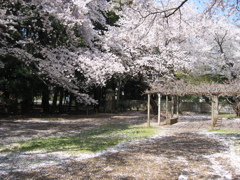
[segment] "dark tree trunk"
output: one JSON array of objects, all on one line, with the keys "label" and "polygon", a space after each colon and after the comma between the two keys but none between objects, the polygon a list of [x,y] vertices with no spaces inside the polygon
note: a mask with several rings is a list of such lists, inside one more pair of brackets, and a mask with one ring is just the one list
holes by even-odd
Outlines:
[{"label": "dark tree trunk", "polygon": [[178,97],[176,96],[171,97],[173,98],[173,114],[177,114],[178,112],[178,106],[177,108],[178,104]]},{"label": "dark tree trunk", "polygon": [[239,103],[240,99],[238,98],[235,99],[235,103],[231,101],[227,98],[226,101],[227,99],[227,101],[231,106],[235,112],[238,118],[239,116],[240,118],[240,101]]},{"label": "dark tree trunk", "polygon": [[63,103],[63,96],[64,92],[63,88],[60,89],[60,93],[59,106],[59,112],[62,113],[64,112]]},{"label": "dark tree trunk", "polygon": [[50,106],[49,102],[50,98],[50,92],[48,86],[45,86],[42,92],[42,104],[43,112],[46,113],[50,113]]},{"label": "dark tree trunk", "polygon": [[24,114],[29,113],[31,109],[32,111],[33,107],[33,100],[31,96],[25,96],[22,101],[21,104],[21,113]]},{"label": "dark tree trunk", "polygon": [[75,98],[75,111],[78,112],[79,110],[79,103],[76,98],[75,96],[74,100]]},{"label": "dark tree trunk", "polygon": [[150,98],[150,104],[152,108],[152,110],[155,116],[156,115],[158,114],[158,106],[154,99]]},{"label": "dark tree trunk", "polygon": [[68,104],[69,102],[68,107],[68,112],[72,111],[71,110],[72,103],[73,99],[73,94],[70,94],[70,98]]},{"label": "dark tree trunk", "polygon": [[235,111],[237,115],[237,117],[240,117],[240,102],[238,102],[235,108]]},{"label": "dark tree trunk", "polygon": [[52,106],[52,112],[53,114],[56,110],[57,104],[57,99],[59,92],[59,88],[57,87],[55,87],[54,92],[54,94]]},{"label": "dark tree trunk", "polygon": [[8,98],[9,100],[9,96],[7,96],[3,95],[2,97],[2,101],[0,101],[0,105],[3,107],[0,107],[1,110],[2,108],[2,113],[4,114],[8,114],[8,112],[7,102],[6,102]]},{"label": "dark tree trunk", "polygon": [[102,105],[102,91],[101,87],[96,87],[94,93],[94,99],[98,100],[98,104],[95,105],[95,111],[98,112],[99,112],[99,109]]}]

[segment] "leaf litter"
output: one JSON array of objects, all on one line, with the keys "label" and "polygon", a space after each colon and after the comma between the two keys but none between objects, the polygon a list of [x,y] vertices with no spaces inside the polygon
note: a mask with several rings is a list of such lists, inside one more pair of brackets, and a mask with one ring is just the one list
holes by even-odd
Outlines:
[{"label": "leaf litter", "polygon": [[[10,152],[0,153],[0,179],[95,179],[161,179],[222,179],[227,180],[236,179],[240,179],[240,156],[234,145],[235,137],[230,138],[222,135],[206,131],[205,122],[209,125],[207,121],[188,121],[188,126],[185,120],[182,116],[183,121],[171,126],[163,126],[159,127],[159,134],[149,138],[124,142],[103,151],[99,151],[94,153],[73,153],[61,151],[52,151]],[[137,116],[134,114],[128,114],[118,119],[116,116],[112,119],[118,123],[141,124],[145,123],[145,118]],[[99,124],[99,120],[90,120],[89,118],[83,123],[95,124]],[[63,130],[58,130],[57,135],[68,133]],[[65,128],[68,130],[72,128],[71,132],[77,132],[72,126]],[[101,118],[102,123],[107,122]],[[64,125],[69,124],[64,121]],[[36,135],[41,137],[41,133]],[[1,144],[7,144],[2,141]],[[109,120],[112,118],[104,118]],[[134,115],[135,118],[130,118]],[[84,126],[90,128],[89,126]]]}]

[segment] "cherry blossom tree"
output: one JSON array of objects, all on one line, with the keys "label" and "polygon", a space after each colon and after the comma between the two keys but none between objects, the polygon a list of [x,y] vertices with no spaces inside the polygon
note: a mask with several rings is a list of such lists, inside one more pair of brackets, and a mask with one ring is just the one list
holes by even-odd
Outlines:
[{"label": "cherry blossom tree", "polygon": [[[239,48],[238,50],[239,38],[238,27],[235,23],[235,14],[238,8],[229,1],[219,1],[205,1],[204,8],[206,9],[200,13],[199,9],[194,8],[196,4],[190,4],[190,1],[135,1],[132,3],[126,3],[121,5],[121,11],[119,11],[121,18],[119,22],[121,28],[113,27],[109,32],[106,40],[110,47],[121,54],[124,57],[131,58],[133,67],[137,67],[132,69],[141,71],[150,78],[147,78],[154,81],[160,77],[173,77],[175,72],[181,69],[195,70],[199,64],[207,64],[205,73],[209,73],[210,69],[214,73],[218,73],[230,79],[238,77],[238,70]],[[217,10],[222,10],[222,12],[217,14]],[[210,11],[210,15],[205,12]],[[117,37],[112,34],[118,34]],[[226,15],[225,11],[229,12]],[[203,73],[202,68],[200,73]]]},{"label": "cherry blossom tree", "polygon": [[[16,1],[2,0],[0,7],[0,58],[0,68],[4,68],[7,64],[6,57],[13,57],[29,66],[34,66],[37,70],[39,78],[46,83],[60,86],[77,96],[81,102],[92,103],[97,102],[88,95],[88,88],[92,86],[104,86],[108,80],[114,76],[121,80],[128,76],[136,76],[141,74],[147,82],[159,81],[174,77],[179,70],[192,70],[200,56],[203,63],[215,52],[223,50],[218,56],[224,59],[229,65],[238,58],[238,39],[232,39],[238,32],[232,33],[232,26],[227,29],[227,24],[221,26],[213,20],[217,20],[215,12],[222,4],[231,15],[238,12],[237,7],[233,8],[230,1],[206,1],[205,8],[212,12],[206,19],[202,18],[199,12],[189,0],[178,1],[174,0],[163,1],[147,0],[140,0],[131,1],[123,0],[118,2],[102,0],[59,0],[53,1],[41,0],[20,0]],[[107,16],[114,15],[113,22],[108,22]],[[209,27],[212,22],[216,24],[215,29]],[[234,62],[232,69],[238,69]],[[225,66],[225,71],[229,72],[229,68]],[[212,57],[212,62],[218,58]],[[226,29],[221,31],[216,28]],[[236,18],[231,20],[236,22]]]},{"label": "cherry blossom tree", "polygon": [[[132,75],[136,75],[140,72],[145,76],[147,81],[153,81],[166,78],[173,77],[175,72],[180,69],[187,68],[189,69],[190,61],[195,58],[189,56],[188,47],[185,45],[194,40],[193,39],[196,35],[191,33],[195,30],[194,21],[198,11],[194,11],[192,5],[182,7],[182,13],[174,11],[170,14],[165,16],[162,15],[166,9],[178,9],[182,5],[175,1],[170,1],[176,3],[165,3],[165,4],[154,1],[148,1],[140,3],[126,3],[121,5],[118,13],[121,18],[118,22],[119,26],[110,27],[103,38],[107,48],[110,49],[121,57],[129,68]],[[163,13],[156,13],[161,11]],[[178,8],[172,8],[177,6]]]},{"label": "cherry blossom tree", "polygon": [[[103,12],[108,10],[108,2],[103,0],[87,1],[64,1],[60,0],[56,1],[27,1],[21,0],[19,1],[3,1],[0,8],[1,16],[0,26],[1,28],[0,56],[3,57],[11,56],[23,62],[28,66],[33,64],[38,70],[39,76],[44,82],[58,85],[79,97],[78,100],[86,103],[97,103],[88,94],[82,92],[87,92],[87,88],[96,85],[105,85],[106,80],[115,73],[121,73],[126,70],[122,66],[120,60],[113,54],[107,51],[103,52],[97,47],[95,42],[100,40],[99,31],[94,30],[93,21],[105,24],[104,19],[104,15],[100,10],[104,7]],[[80,80],[76,75],[76,72],[85,78]],[[1,68],[4,68],[6,62],[0,61]]]},{"label": "cherry blossom tree", "polygon": [[[233,80],[239,80],[240,76],[239,71],[240,66],[239,41],[240,34],[239,33],[239,27],[234,24],[229,23],[229,21],[225,18],[219,18],[217,19],[205,19],[202,23],[204,28],[201,32],[201,37],[203,41],[200,47],[204,45],[205,51],[200,52],[202,48],[198,48],[195,52],[198,52],[199,56],[193,66],[195,67],[192,72],[194,75],[199,77],[208,76],[208,81],[216,81],[219,83],[224,83],[224,81],[231,81],[227,87],[230,91],[234,89],[236,90],[239,85],[239,82]],[[233,94],[232,97],[226,97],[228,103],[230,103],[234,110],[239,117],[240,108],[239,107],[240,103],[239,98],[239,94]]]},{"label": "cherry blossom tree", "polygon": [[240,36],[238,27],[232,24],[229,24],[225,19],[211,20],[208,19],[203,22],[204,30],[201,31],[202,35],[201,36],[204,41],[202,43],[205,47],[205,51],[202,51],[201,55],[198,59],[196,66],[195,67],[197,71],[199,66],[201,67],[199,73],[203,75],[206,74],[217,74],[222,76],[229,80],[235,79],[239,78],[239,70],[240,64],[239,57],[240,59],[239,49],[239,42],[240,44],[239,38]]},{"label": "cherry blossom tree", "polygon": [[[220,4],[216,1],[206,2],[203,10],[196,9],[189,1],[135,1],[129,4],[126,0],[118,7],[121,20],[118,22],[120,27],[111,27],[110,31],[106,33],[105,40],[107,47],[112,49],[124,59],[126,60],[132,74],[137,74],[140,72],[144,75],[147,82],[166,81],[166,79],[173,78],[179,72],[189,72],[200,75],[211,74],[218,74],[230,80],[238,77],[239,55],[239,37],[238,28],[235,23],[234,13],[236,13],[237,8],[230,7],[230,2],[225,2]],[[228,10],[228,14],[216,12],[219,11],[220,5]],[[113,35],[118,33],[118,37]]]}]

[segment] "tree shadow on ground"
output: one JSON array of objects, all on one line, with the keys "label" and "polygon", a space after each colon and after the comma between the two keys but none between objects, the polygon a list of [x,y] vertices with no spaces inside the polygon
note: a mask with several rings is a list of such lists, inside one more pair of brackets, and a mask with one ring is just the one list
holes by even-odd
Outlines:
[{"label": "tree shadow on ground", "polygon": [[[127,145],[127,149],[121,150],[117,152],[109,152],[97,157],[79,161],[74,161],[70,163],[63,164],[29,172],[19,172],[15,173],[15,177],[35,179],[121,179],[121,180],[125,179],[129,180],[134,179],[177,179],[183,173],[187,174],[190,179],[214,179],[221,178],[212,167],[212,163],[207,157],[213,154],[227,151],[227,147],[216,140],[200,134],[192,133],[181,133],[176,136],[166,136],[158,138],[150,138],[146,140],[142,140],[130,142]],[[225,166],[228,166],[227,161]]]},{"label": "tree shadow on ground", "polygon": [[54,116],[56,115],[46,117],[38,118],[31,119],[30,117],[25,119],[18,119],[0,120],[0,126],[1,124],[0,133],[0,143],[5,144],[24,140],[24,139],[28,140],[32,138],[41,137],[53,136],[57,135],[76,134],[82,131],[95,129],[103,124],[110,123],[108,124],[137,125],[142,124],[146,121],[142,117],[138,112],[126,112],[128,113],[104,114],[95,115],[87,116],[80,116],[76,115],[72,116]]}]

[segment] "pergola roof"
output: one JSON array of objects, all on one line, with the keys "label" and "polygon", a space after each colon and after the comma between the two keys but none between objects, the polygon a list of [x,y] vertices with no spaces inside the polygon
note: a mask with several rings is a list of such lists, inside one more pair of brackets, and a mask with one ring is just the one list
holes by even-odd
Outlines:
[{"label": "pergola roof", "polygon": [[[213,129],[217,122],[218,118],[218,96],[231,96],[240,95],[240,79],[223,84],[213,83],[208,83],[188,84],[183,81],[174,81],[162,83],[155,83],[151,85],[151,91],[147,91],[144,93],[148,94],[148,101],[147,105],[148,109],[148,126],[150,126],[150,95],[155,93],[159,94],[158,99],[158,123],[160,126],[160,115],[161,111],[160,109],[161,105],[160,104],[161,98],[160,94],[163,95],[175,95],[179,96],[190,95],[204,95],[211,96],[212,100],[212,111],[211,109],[212,129]],[[168,103],[166,103],[166,107],[167,105]],[[166,109],[166,113],[167,115],[167,111]],[[166,101],[167,102],[167,98]]]},{"label": "pergola roof", "polygon": [[155,91],[145,91],[145,94],[153,94],[157,93],[155,94],[170,95],[175,95],[179,96],[190,95],[210,95],[225,96],[230,96],[239,95],[240,93],[240,92],[206,92],[208,91],[204,92],[197,92],[183,91],[185,92],[179,91],[157,91],[153,90]]},{"label": "pergola roof", "polygon": [[151,90],[145,91],[146,94],[153,94],[155,93],[163,95],[175,95],[179,96],[190,95],[205,95],[210,96],[214,95],[219,96],[235,96],[240,95],[240,80],[236,80],[228,83],[223,84],[215,83],[204,83],[192,84],[188,84],[183,81],[179,80],[180,81],[174,81],[162,83],[155,83],[151,84]]}]

